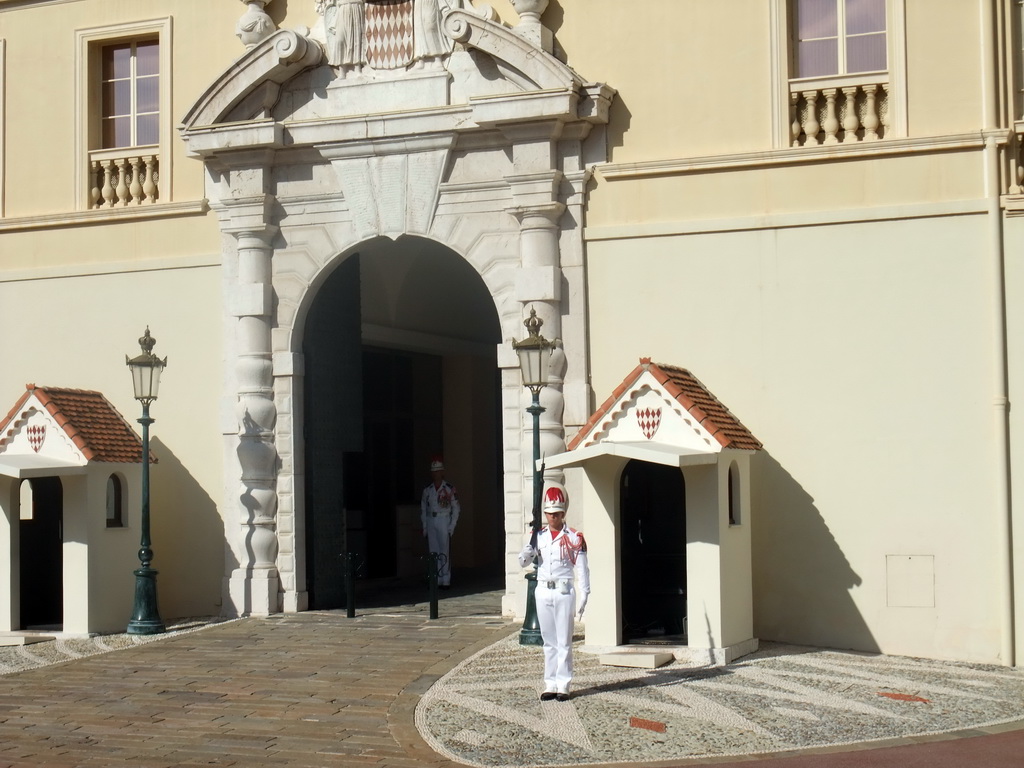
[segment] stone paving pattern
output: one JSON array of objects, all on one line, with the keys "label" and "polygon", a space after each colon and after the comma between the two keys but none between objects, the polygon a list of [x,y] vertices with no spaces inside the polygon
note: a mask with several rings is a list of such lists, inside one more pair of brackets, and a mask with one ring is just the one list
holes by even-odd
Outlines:
[{"label": "stone paving pattern", "polygon": [[595,656],[576,652],[572,700],[565,703],[539,701],[541,664],[538,649],[520,646],[515,634],[483,650],[458,665],[427,692],[417,710],[417,725],[433,748],[457,761],[488,768],[645,762],[768,754],[867,742],[886,742],[998,725],[1024,719],[1024,672],[1000,667],[946,663],[767,643],[760,651],[721,668],[695,668],[672,664],[656,670],[604,667]]},{"label": "stone paving pattern", "polygon": [[446,766],[448,762],[428,748],[415,731],[412,712],[419,697],[455,660],[508,634],[508,621],[482,617],[441,618],[433,621],[416,611],[405,615],[367,615],[348,620],[343,613],[311,613],[234,621],[72,661],[9,674],[0,679],[0,766],[126,766],[152,768],[176,766],[287,766],[295,768],[353,765],[394,766]]},{"label": "stone paving pattern", "polygon": [[[130,766],[140,768],[187,766],[286,766],[290,768],[451,766],[524,767],[564,765],[730,765],[753,759],[781,768],[876,765],[983,766],[1023,765],[1024,673],[1018,670],[772,645],[723,669],[694,669],[675,664],[654,671],[603,667],[594,656],[578,653],[574,697],[567,703],[539,702],[541,649],[518,645],[518,626],[498,615],[501,591],[444,593],[439,619],[431,621],[420,590],[404,595],[392,590],[377,604],[366,594],[354,619],[340,611],[223,621],[199,619],[177,623],[170,634],[145,639],[118,635],[0,650],[0,748],[0,766]],[[980,754],[992,749],[995,762],[947,762],[953,755]],[[850,753],[852,741],[873,747],[925,743],[921,746]],[[998,735],[948,742],[950,749],[932,741],[985,733]],[[788,757],[811,747],[818,753]]]}]

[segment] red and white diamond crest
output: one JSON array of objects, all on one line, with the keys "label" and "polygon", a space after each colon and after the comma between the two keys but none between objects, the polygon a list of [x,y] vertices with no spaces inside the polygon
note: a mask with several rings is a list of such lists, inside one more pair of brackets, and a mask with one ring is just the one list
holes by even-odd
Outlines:
[{"label": "red and white diamond crest", "polygon": [[649,441],[657,431],[660,425],[662,412],[662,408],[639,408],[636,412],[638,423],[643,433]]},{"label": "red and white diamond crest", "polygon": [[367,64],[374,69],[398,69],[409,65],[414,59],[413,0],[372,0],[365,7],[365,23],[366,57]]},{"label": "red and white diamond crest", "polygon": [[27,434],[29,443],[34,452],[38,452],[43,444],[46,434],[46,425],[31,425],[27,427]]}]

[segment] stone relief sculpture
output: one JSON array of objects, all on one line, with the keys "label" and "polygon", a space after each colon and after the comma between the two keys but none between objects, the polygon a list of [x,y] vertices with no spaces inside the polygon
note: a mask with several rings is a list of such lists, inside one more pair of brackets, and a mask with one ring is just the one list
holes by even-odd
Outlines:
[{"label": "stone relief sculpture", "polygon": [[323,41],[328,62],[332,66],[339,67],[345,76],[360,73],[365,63],[365,0],[317,0],[317,11],[323,18]]},{"label": "stone relief sculpture", "polygon": [[[341,69],[345,77],[363,73],[365,69],[387,69],[440,67],[442,60],[452,52],[455,42],[444,32],[443,19],[452,10],[469,9],[486,18],[497,18],[488,5],[476,9],[466,0],[315,0],[315,8],[319,17],[309,35],[324,48],[328,64]],[[383,24],[380,20],[383,12],[388,18]],[[376,11],[389,6],[394,10]],[[270,0],[254,0],[262,3]]]},{"label": "stone relief sculpture", "polygon": [[235,34],[249,50],[275,31],[276,27],[269,15],[263,10],[270,0],[241,0],[247,7],[245,14],[239,19],[236,25]]},{"label": "stone relief sculpture", "polygon": [[443,34],[442,27],[442,9],[440,0],[415,0],[414,31],[414,56],[417,61],[416,67],[429,66],[439,66],[441,58],[450,53],[452,49],[452,41]]}]

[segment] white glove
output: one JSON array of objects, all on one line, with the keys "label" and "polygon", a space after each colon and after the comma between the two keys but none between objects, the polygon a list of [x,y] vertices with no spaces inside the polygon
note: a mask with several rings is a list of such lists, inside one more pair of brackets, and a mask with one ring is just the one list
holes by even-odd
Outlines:
[{"label": "white glove", "polygon": [[527,544],[519,554],[518,559],[521,567],[524,567],[533,560],[536,554],[534,548]]},{"label": "white glove", "polygon": [[589,593],[582,595],[579,601],[578,606],[578,619],[582,620],[584,613],[585,608],[587,604],[589,596]]}]

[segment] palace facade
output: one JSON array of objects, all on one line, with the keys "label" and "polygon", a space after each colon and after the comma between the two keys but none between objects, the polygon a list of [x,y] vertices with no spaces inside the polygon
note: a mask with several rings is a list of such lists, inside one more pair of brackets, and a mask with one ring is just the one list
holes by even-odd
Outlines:
[{"label": "palace facade", "polygon": [[[1007,0],[492,0],[310,0],[195,3],[190,0],[0,0],[0,395],[11,409],[0,431],[0,631],[45,625],[76,633],[117,629],[117,611],[72,609],[74,605],[123,602],[127,622],[133,578],[111,579],[105,567],[130,568],[140,534],[139,451],[104,451],[114,412],[134,426],[139,407],[122,361],[148,326],[167,365],[152,413],[152,532],[163,617],[284,613],[344,606],[344,556],[355,553],[361,577],[395,584],[423,577],[418,501],[432,455],[442,454],[464,510],[452,542],[453,574],[504,576],[504,613],[522,617],[527,586],[516,560],[531,521],[534,465],[531,405],[513,348],[532,310],[555,347],[538,426],[546,476],[570,489],[569,524],[587,533],[595,577],[584,642],[593,649],[657,643],[728,661],[767,640],[1015,666],[1024,648],[1024,548],[1014,480],[1024,478],[1023,417],[1009,407],[1023,386],[1024,192],[1021,4]],[[82,391],[104,416],[78,411],[48,391]],[[61,577],[42,585],[38,562]]]}]

